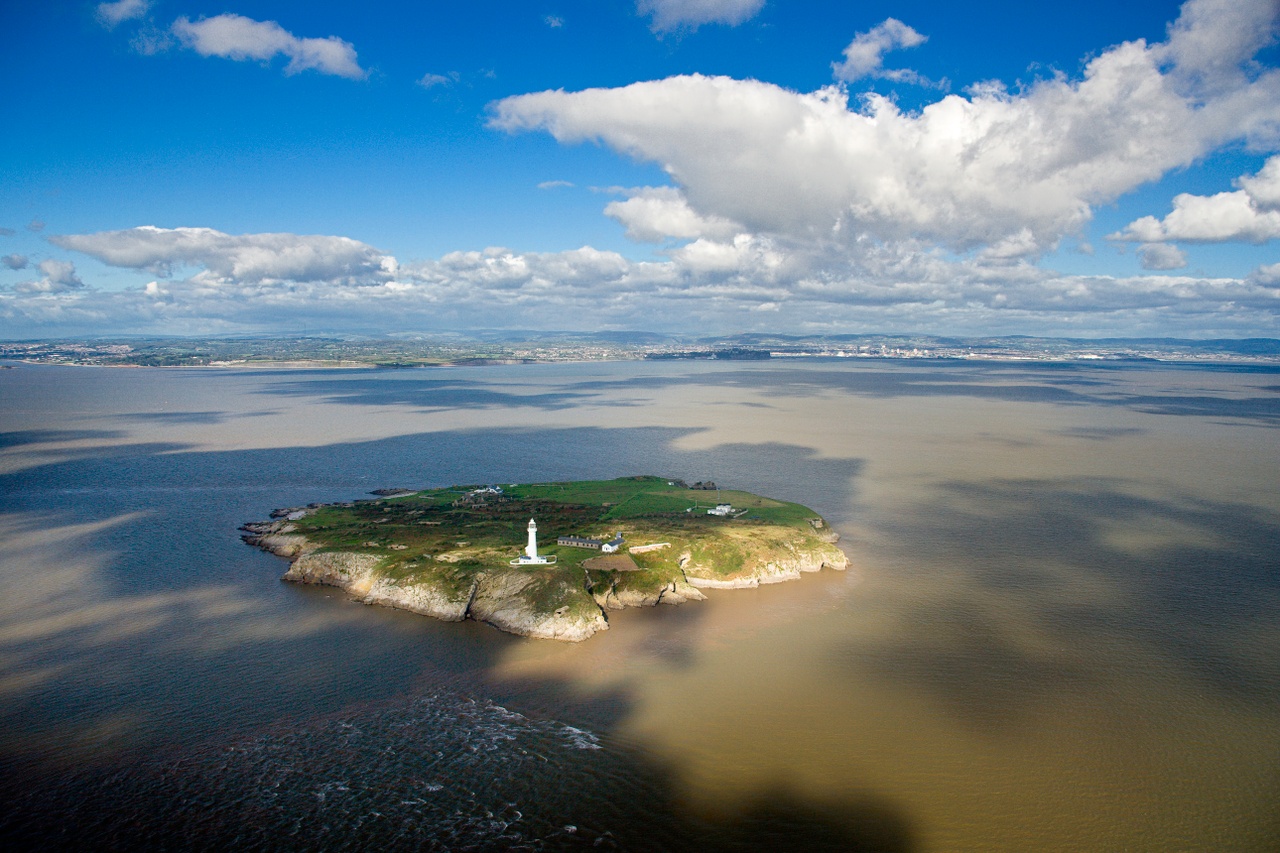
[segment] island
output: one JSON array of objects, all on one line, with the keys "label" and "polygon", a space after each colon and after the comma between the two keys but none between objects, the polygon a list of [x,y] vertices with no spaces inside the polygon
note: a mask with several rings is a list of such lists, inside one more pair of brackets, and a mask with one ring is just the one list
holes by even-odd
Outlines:
[{"label": "island", "polygon": [[476,620],[522,636],[580,642],[607,628],[609,611],[705,599],[703,588],[748,588],[800,578],[800,573],[847,567],[847,556],[836,546],[839,536],[809,508],[745,492],[647,475],[611,480],[463,486],[427,490],[379,489],[376,498],[274,510],[269,521],[247,523],[241,527],[244,541],[292,561],[284,580],[336,586],[363,602],[394,607],[449,621]]}]

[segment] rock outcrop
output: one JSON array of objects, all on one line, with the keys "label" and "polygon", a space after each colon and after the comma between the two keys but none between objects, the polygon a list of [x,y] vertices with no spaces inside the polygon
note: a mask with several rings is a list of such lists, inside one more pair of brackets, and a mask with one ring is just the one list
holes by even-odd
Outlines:
[{"label": "rock outcrop", "polygon": [[739,589],[799,579],[802,573],[819,571],[825,568],[843,571],[848,565],[848,557],[834,545],[839,536],[829,531],[823,540],[830,540],[820,549],[785,548],[783,554],[773,554],[770,558],[731,576],[725,577],[716,572],[714,567],[701,565],[686,554],[681,554],[681,566],[690,585],[701,588]]}]

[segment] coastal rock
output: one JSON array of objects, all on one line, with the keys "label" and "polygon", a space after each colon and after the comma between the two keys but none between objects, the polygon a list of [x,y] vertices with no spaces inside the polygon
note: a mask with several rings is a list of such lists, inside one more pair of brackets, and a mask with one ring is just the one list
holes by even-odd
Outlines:
[{"label": "coastal rock", "polygon": [[[255,537],[252,543],[279,556],[286,557],[293,557],[303,553],[309,543],[305,536],[297,534],[266,534]],[[247,542],[249,537],[245,537]]]},{"label": "coastal rock", "polygon": [[465,594],[460,595],[442,586],[425,582],[417,582],[403,585],[384,577],[375,581],[361,600],[365,604],[388,606],[409,611],[447,621],[463,621],[467,616],[474,588]]},{"label": "coastal rock", "polygon": [[283,577],[287,580],[308,583],[326,584],[342,588],[360,597],[366,596],[378,579],[375,572],[381,559],[374,555],[339,552],[313,552],[302,555],[295,560]]},{"label": "coastal rock", "polygon": [[760,564],[728,577],[718,575],[713,568],[686,561],[682,566],[689,585],[700,588],[741,589],[798,579],[805,572],[816,572],[826,568],[843,571],[848,565],[848,557],[836,547],[830,547],[815,551],[788,548]]},{"label": "coastal rock", "polygon": [[622,607],[632,607],[655,606],[659,603],[663,590],[639,590],[623,586],[615,592],[616,599]]},{"label": "coastal rock", "polygon": [[[537,610],[530,599],[537,598],[526,593],[540,580],[534,576],[516,572],[507,572],[484,575],[475,593],[468,616],[477,620],[486,622],[506,631],[530,637],[580,642],[602,630],[607,630],[608,625],[599,607],[582,591],[587,607],[560,607],[549,613]],[[570,594],[576,591],[565,585],[561,593]]]}]

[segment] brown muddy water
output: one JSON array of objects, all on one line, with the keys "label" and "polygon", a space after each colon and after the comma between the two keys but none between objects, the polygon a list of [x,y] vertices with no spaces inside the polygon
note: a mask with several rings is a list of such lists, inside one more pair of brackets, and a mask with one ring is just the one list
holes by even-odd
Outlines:
[{"label": "brown muddy water", "polygon": [[[1009,850],[1277,850],[1280,833],[1280,369],[1149,365],[781,360],[765,363],[624,363],[389,371],[117,370],[28,366],[0,371],[0,799],[0,838],[30,847],[236,849]],[[376,487],[614,477],[642,473],[716,482],[810,505],[841,531],[852,569],[752,591],[712,591],[708,602],[611,614],[611,630],[577,646],[510,637],[480,624],[448,624],[346,601],[339,591],[280,584],[284,562],[241,545],[235,527],[278,506],[358,498]]]}]

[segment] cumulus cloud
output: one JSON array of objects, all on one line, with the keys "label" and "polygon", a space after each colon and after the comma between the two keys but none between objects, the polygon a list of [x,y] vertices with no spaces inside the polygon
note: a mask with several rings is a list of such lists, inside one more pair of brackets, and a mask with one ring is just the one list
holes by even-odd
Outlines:
[{"label": "cumulus cloud", "polygon": [[324,38],[299,38],[273,21],[259,21],[235,14],[222,14],[217,16],[192,21],[185,17],[177,19],[171,29],[185,47],[192,49],[203,56],[214,56],[241,61],[251,59],[266,62],[278,55],[285,55],[289,60],[284,73],[294,74],[307,70],[354,79],[364,79],[369,73],[361,68],[353,45],[335,36]]},{"label": "cumulus cloud", "polygon": [[47,259],[39,263],[39,269],[43,276],[40,280],[24,282],[15,285],[14,290],[20,293],[35,294],[55,294],[83,288],[84,283],[77,274],[73,263],[52,259]]},{"label": "cumulus cloud", "polygon": [[915,113],[902,112],[890,99],[871,94],[852,110],[844,91],[834,86],[805,95],[760,81],[687,75],[608,89],[540,92],[503,99],[493,106],[492,126],[511,131],[545,130],[563,143],[598,140],[627,155],[662,166],[698,215],[741,223],[748,231],[796,241],[927,240],[958,250],[987,247],[1027,233],[1041,250],[1082,229],[1093,208],[1237,139],[1265,146],[1280,133],[1280,71],[1252,65],[1247,49],[1234,49],[1236,77],[1232,88],[1205,88],[1207,78],[1226,79],[1227,66],[1193,46],[1227,40],[1241,18],[1273,28],[1277,10],[1275,0],[1238,0],[1249,11],[1221,18],[1203,12],[1220,6],[1218,0],[1190,0],[1166,43],[1127,42],[1091,58],[1078,81],[1061,77],[1040,81],[1015,94],[990,84],[964,95],[949,95]]},{"label": "cumulus cloud", "polygon": [[897,49],[915,47],[927,41],[927,37],[895,18],[889,18],[867,32],[857,34],[844,51],[845,60],[831,65],[836,79],[849,82],[868,77],[888,78],[895,81],[911,83],[929,83],[914,71],[906,69],[889,70],[883,68],[883,57],[886,52]]},{"label": "cumulus cloud", "polygon": [[1274,288],[1280,288],[1280,263],[1259,266],[1250,276],[1250,281],[1255,284],[1265,287]]},{"label": "cumulus cloud", "polygon": [[4,256],[0,261],[6,267],[11,270],[21,270],[27,268],[29,261],[27,256],[15,253]]},{"label": "cumulus cloud", "polygon": [[84,253],[112,266],[145,270],[166,278],[181,266],[204,268],[195,278],[205,284],[236,283],[264,284],[321,281],[339,284],[360,281],[385,281],[394,276],[397,266],[395,258],[348,237],[271,233],[232,235],[208,228],[163,228],[144,226],[129,229],[90,234],[53,236],[50,241],[61,247]]},{"label": "cumulus cloud", "polygon": [[140,18],[146,14],[151,5],[150,0],[116,0],[116,2],[102,2],[97,5],[95,13],[98,20],[105,28],[112,29],[124,21]]},{"label": "cumulus cloud", "polygon": [[1182,193],[1173,198],[1173,210],[1161,221],[1152,216],[1141,217],[1110,237],[1115,240],[1143,242],[1169,241],[1200,242],[1245,241],[1259,243],[1280,237],[1280,156],[1272,156],[1256,175],[1240,177],[1235,183],[1241,190],[1204,196]]},{"label": "cumulus cloud", "polygon": [[627,200],[610,202],[605,208],[604,213],[626,227],[626,235],[631,239],[644,242],[661,242],[667,238],[692,239],[704,237],[721,238],[730,237],[742,230],[740,226],[720,217],[700,215],[691,208],[681,191],[672,187],[646,187],[633,191]]},{"label": "cumulus cloud", "polygon": [[1249,61],[1262,49],[1275,41],[1277,34],[1277,0],[1250,0],[1244,3],[1233,0],[1192,0],[1183,5],[1179,18],[1169,26],[1167,42],[1154,48],[1161,60],[1172,66],[1172,72],[1184,87],[1197,89],[1206,94],[1225,92],[1238,87],[1246,77]]},{"label": "cumulus cloud", "polygon": [[1167,243],[1147,243],[1138,248],[1138,253],[1142,269],[1157,271],[1180,269],[1188,266],[1185,254],[1177,247]]},{"label": "cumulus cloud", "polygon": [[637,0],[637,13],[643,16],[651,16],[651,28],[656,34],[682,30],[695,30],[703,24],[723,24],[735,27],[754,17],[764,6],[766,0]]}]

